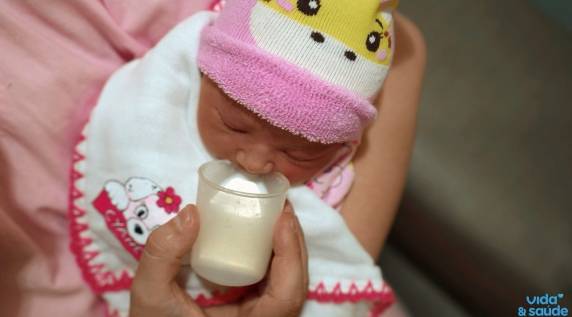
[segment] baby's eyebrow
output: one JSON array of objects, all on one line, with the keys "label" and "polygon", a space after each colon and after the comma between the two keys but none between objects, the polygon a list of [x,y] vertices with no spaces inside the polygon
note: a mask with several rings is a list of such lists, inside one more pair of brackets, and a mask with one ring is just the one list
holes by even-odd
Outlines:
[{"label": "baby's eyebrow", "polygon": [[[244,107],[241,105],[232,105],[228,104],[223,108],[232,108],[232,110],[220,109],[221,116],[222,116],[226,119],[233,119],[231,120],[236,121],[247,122],[245,123],[250,124],[254,121],[253,120],[248,114],[243,111],[240,111],[243,109],[238,109],[235,107]],[[243,108],[247,111],[251,111],[245,108]],[[228,117],[230,116],[231,118]]]},{"label": "baby's eyebrow", "polygon": [[384,28],[380,20],[379,19],[375,19],[376,22],[378,23],[382,30],[384,30]]},{"label": "baby's eyebrow", "polygon": [[315,145],[305,144],[289,144],[289,146],[290,150],[295,151],[300,151],[316,153],[326,151],[330,149],[328,146],[320,146],[316,147]]}]

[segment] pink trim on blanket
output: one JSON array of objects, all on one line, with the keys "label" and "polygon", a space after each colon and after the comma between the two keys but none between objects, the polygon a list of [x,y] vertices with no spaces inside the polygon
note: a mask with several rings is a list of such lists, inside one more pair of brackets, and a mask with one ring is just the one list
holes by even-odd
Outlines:
[{"label": "pink trim on blanket", "polygon": [[218,305],[222,305],[230,303],[235,302],[241,299],[246,295],[251,293],[255,291],[259,284],[254,284],[254,285],[243,287],[231,288],[225,292],[213,291],[211,299],[202,294],[198,295],[194,300],[198,305],[204,307],[208,307]]},{"label": "pink trim on blanket", "polygon": [[92,288],[98,294],[105,291],[115,291],[129,288],[131,284],[131,278],[126,271],[122,271],[119,276],[112,272],[105,269],[103,264],[90,264],[91,260],[99,255],[99,251],[91,251],[87,248],[93,243],[92,239],[82,237],[82,233],[90,227],[86,224],[80,223],[78,220],[86,214],[85,210],[76,205],[76,200],[84,197],[84,193],[75,186],[76,182],[84,176],[81,172],[75,169],[76,163],[85,159],[83,155],[77,151],[77,146],[86,139],[83,133],[79,139],[73,150],[69,189],[68,215],[70,220],[70,233],[71,237],[70,246],[72,253],[74,254],[79,267],[85,280]]},{"label": "pink trim on blanket", "polygon": [[389,286],[385,282],[380,292],[375,290],[371,281],[369,281],[364,288],[360,290],[356,284],[352,283],[347,292],[343,292],[342,289],[341,284],[338,282],[331,291],[328,291],[323,281],[321,282],[313,289],[308,292],[308,299],[320,302],[331,302],[336,303],[353,302],[353,303],[365,300],[372,301],[373,305],[370,311],[370,317],[377,317],[396,300],[395,299],[393,292]]},{"label": "pink trim on blanket", "polygon": [[120,317],[119,311],[115,309],[112,309],[108,302],[104,301],[104,306],[105,310],[104,315],[106,317]]},{"label": "pink trim on blanket", "polygon": [[220,12],[220,11],[224,5],[225,0],[213,0],[209,6],[206,8],[211,11]]}]

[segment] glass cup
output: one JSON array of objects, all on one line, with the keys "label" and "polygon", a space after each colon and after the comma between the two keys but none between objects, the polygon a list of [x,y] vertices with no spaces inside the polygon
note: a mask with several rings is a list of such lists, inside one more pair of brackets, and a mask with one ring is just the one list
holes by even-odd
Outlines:
[{"label": "glass cup", "polygon": [[217,160],[203,164],[199,169],[199,180],[197,198],[197,204],[200,220],[200,231],[191,253],[191,267],[198,275],[216,284],[227,286],[244,286],[253,284],[261,280],[266,273],[272,250],[273,228],[284,206],[289,183],[286,177],[277,172],[264,175],[252,175],[241,170],[229,161]]}]

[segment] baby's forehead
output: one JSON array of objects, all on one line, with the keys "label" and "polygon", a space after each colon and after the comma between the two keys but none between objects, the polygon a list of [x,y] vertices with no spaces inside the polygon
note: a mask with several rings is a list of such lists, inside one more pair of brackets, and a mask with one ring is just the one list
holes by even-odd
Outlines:
[{"label": "baby's forehead", "polygon": [[220,104],[224,107],[224,111],[225,116],[229,116],[241,121],[249,123],[257,123],[263,125],[267,123],[266,121],[254,112],[250,110],[245,106],[228,97],[227,102]]},{"label": "baby's forehead", "polygon": [[261,130],[264,130],[267,138],[274,143],[278,143],[290,148],[295,148],[299,150],[318,151],[341,146],[342,143],[325,144],[317,142],[313,142],[301,136],[271,124],[268,120],[266,120],[256,113],[252,111],[246,106],[241,104],[225,93],[223,89],[219,86],[207,76],[202,77],[202,88],[208,88],[205,92],[209,98],[207,100],[208,107],[216,107],[223,118],[237,124],[241,124]]},{"label": "baby's forehead", "polygon": [[311,151],[325,149],[338,146],[341,144],[326,144],[310,141],[303,137],[292,133],[279,127],[273,125],[251,110],[237,102],[231,99],[230,102],[223,105],[227,110],[224,114],[233,120],[238,123],[243,123],[255,126],[268,132],[266,135],[270,140],[287,146],[302,151],[306,150]]}]

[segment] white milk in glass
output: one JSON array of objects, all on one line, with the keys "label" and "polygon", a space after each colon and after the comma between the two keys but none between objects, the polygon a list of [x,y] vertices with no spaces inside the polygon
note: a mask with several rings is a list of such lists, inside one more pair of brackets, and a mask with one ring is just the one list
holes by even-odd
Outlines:
[{"label": "white milk in glass", "polygon": [[[272,249],[272,239],[273,227],[284,205],[287,182],[283,176],[278,175],[278,181],[272,181],[271,176],[261,177],[238,173],[228,162],[212,168],[219,168],[225,172],[209,174],[208,169],[201,177],[206,177],[199,184],[197,199],[200,221],[200,231],[192,250],[191,261],[191,267],[200,276],[210,281],[221,285],[232,286],[241,286],[253,284],[261,280],[266,273]],[[278,194],[271,193],[278,190]]]}]

